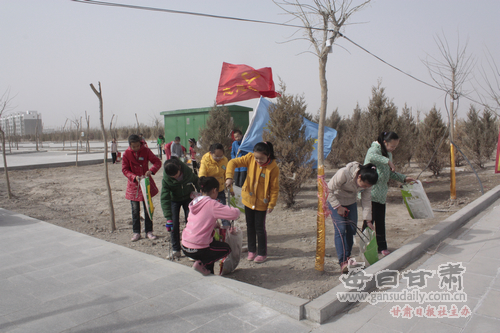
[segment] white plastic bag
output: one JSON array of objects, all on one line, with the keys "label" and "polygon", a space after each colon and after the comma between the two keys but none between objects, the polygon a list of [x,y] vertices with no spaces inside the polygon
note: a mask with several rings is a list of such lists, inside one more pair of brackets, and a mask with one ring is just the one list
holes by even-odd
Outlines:
[{"label": "white plastic bag", "polygon": [[225,239],[225,242],[228,243],[231,249],[231,253],[227,257],[221,261],[220,266],[220,275],[226,275],[232,273],[237,267],[239,263],[241,255],[242,247],[242,239],[243,237],[241,229],[239,227],[235,227],[227,231]]},{"label": "white plastic bag", "polygon": [[434,216],[430,202],[425,192],[421,182],[417,180],[417,181],[408,183],[403,185],[401,192],[409,213],[413,219],[419,219],[434,218]]}]

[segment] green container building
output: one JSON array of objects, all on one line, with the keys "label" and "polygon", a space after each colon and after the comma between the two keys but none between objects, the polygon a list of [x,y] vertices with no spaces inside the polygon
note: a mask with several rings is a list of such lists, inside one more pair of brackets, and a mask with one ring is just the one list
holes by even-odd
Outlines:
[{"label": "green container building", "polygon": [[[160,112],[160,115],[163,115],[164,119],[165,142],[173,141],[176,136],[181,137],[181,144],[187,148],[189,146],[188,139],[191,138],[199,139],[199,133],[200,129],[204,128],[209,116],[209,112],[213,107],[207,107],[205,108],[201,108],[174,110]],[[230,114],[235,127],[240,128],[244,134],[249,126],[249,112],[253,110],[252,108],[235,105],[227,105],[226,107]]]}]

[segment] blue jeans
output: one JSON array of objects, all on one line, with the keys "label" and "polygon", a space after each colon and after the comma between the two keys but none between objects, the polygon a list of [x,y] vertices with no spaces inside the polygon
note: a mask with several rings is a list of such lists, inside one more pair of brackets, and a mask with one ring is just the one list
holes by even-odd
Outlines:
[{"label": "blue jeans", "polygon": [[[225,191],[220,191],[219,193],[218,191],[217,201],[224,205],[228,204],[227,203],[226,198]],[[221,219],[223,228],[224,227],[230,227],[231,223],[229,220]]]},{"label": "blue jeans", "polygon": [[336,209],[334,209],[328,201],[328,206],[332,213],[332,218],[335,231],[335,245],[338,258],[340,264],[347,261],[347,258],[351,256],[351,252],[352,250],[354,237],[356,233],[357,220],[358,218],[357,205],[356,203],[346,206],[342,206],[349,210],[348,218],[342,217],[338,214]]},{"label": "blue jeans", "polygon": [[184,201],[178,202],[171,201],[171,206],[173,226],[171,233],[171,239],[172,247],[173,251],[181,251],[180,236],[180,209],[182,206],[184,211],[186,222],[188,217],[189,211],[189,204],[192,200],[190,199]]}]

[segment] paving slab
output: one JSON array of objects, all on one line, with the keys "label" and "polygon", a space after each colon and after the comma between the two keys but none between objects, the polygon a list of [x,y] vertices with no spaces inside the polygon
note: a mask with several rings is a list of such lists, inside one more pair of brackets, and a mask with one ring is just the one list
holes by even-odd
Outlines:
[{"label": "paving slab", "polygon": [[[206,332],[275,332],[285,330],[291,332],[309,332],[319,325],[305,321],[293,320],[290,316],[265,305],[245,295],[244,289],[255,290],[253,286],[218,276],[205,277],[187,266],[162,259],[2,209],[0,209],[0,303],[0,332]],[[273,294],[269,299],[259,294],[259,298],[275,300],[282,307],[284,301],[290,301],[286,294],[281,297]]]}]

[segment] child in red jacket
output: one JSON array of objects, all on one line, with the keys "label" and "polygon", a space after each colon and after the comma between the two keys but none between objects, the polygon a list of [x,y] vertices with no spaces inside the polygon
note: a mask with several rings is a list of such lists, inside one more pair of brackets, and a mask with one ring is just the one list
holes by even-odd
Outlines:
[{"label": "child in red jacket", "polygon": [[[152,240],[157,238],[153,233],[153,227],[152,222],[147,212],[139,182],[141,177],[150,177],[150,189],[152,198],[159,192],[152,177],[161,167],[161,160],[143,143],[138,135],[130,135],[128,139],[129,143],[129,147],[124,153],[122,159],[122,172],[128,179],[127,187],[125,197],[131,201],[132,210],[133,230],[134,234],[131,240],[134,242],[141,238],[140,211],[140,202],[143,202],[145,221],[145,229],[146,237]],[[149,162],[154,164],[149,170]]]}]

